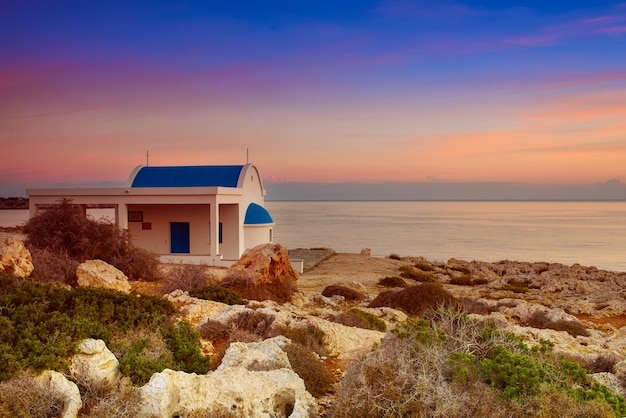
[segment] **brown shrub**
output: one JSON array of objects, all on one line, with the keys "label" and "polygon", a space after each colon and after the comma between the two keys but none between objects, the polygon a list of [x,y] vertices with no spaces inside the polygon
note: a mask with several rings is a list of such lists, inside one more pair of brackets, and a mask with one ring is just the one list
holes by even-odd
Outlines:
[{"label": "brown shrub", "polygon": [[425,272],[421,270],[415,268],[409,265],[399,267],[400,272],[400,277],[420,282],[432,282],[436,281],[436,280],[433,274],[429,272]]},{"label": "brown shrub", "polygon": [[554,321],[549,318],[547,312],[535,311],[525,322],[523,325],[541,329],[552,329],[558,331],[565,331],[574,337],[581,336],[588,336],[590,335],[588,330],[581,322],[572,320],[573,321],[561,319]]},{"label": "brown shrub", "polygon": [[454,285],[469,286],[473,286],[474,284],[471,275],[467,274],[461,274],[463,275],[456,276],[452,276],[450,282],[450,284]]},{"label": "brown shrub", "polygon": [[370,329],[369,324],[365,318],[352,312],[341,312],[334,315],[329,319],[333,322],[348,326],[365,329]]},{"label": "brown shrub", "polygon": [[329,285],[322,291],[322,295],[326,297],[331,297],[335,295],[343,296],[346,300],[350,300],[359,301],[365,299],[366,296],[363,293],[349,287],[340,285]]},{"label": "brown shrub", "polygon": [[300,344],[292,343],[283,348],[287,355],[293,371],[303,379],[307,391],[315,397],[319,397],[327,393],[332,389],[333,381],[332,375],[328,372],[323,363],[316,354]]},{"label": "brown shrub", "polygon": [[100,398],[89,408],[88,416],[91,418],[108,418],[112,417],[121,418],[133,418],[139,416],[141,409],[141,394],[139,388],[133,386],[129,384],[123,384],[115,390],[110,391]]},{"label": "brown shrub", "polygon": [[397,287],[401,287],[403,288],[408,287],[408,285],[401,277],[395,276],[389,276],[384,278],[383,278],[378,281],[378,284],[384,287],[393,288]]},{"label": "brown shrub", "polygon": [[153,280],[158,278],[158,269],[159,261],[156,254],[133,246],[129,232],[120,230],[115,224],[93,220],[85,216],[80,207],[71,203],[69,199],[63,199],[57,203],[42,211],[28,220],[24,227],[24,231],[27,235],[26,244],[30,251],[37,248],[64,255],[69,258],[80,262],[93,259],[101,259],[121,270],[131,279]]},{"label": "brown shrub", "polygon": [[237,292],[242,298],[250,300],[272,300],[279,303],[283,303],[291,301],[293,293],[297,290],[295,286],[295,280],[290,277],[283,277],[281,282],[268,284],[258,283],[252,272],[232,272],[219,283],[223,287],[231,289]]},{"label": "brown shrub", "polygon": [[293,342],[301,345],[321,356],[327,355],[327,351],[324,344],[325,334],[321,329],[316,326],[311,324],[295,326],[283,326],[273,327],[271,336],[275,336],[282,335],[288,338]]},{"label": "brown shrub", "polygon": [[262,339],[266,338],[269,334],[270,329],[275,318],[274,316],[253,310],[246,310],[236,317],[232,319],[230,323],[232,328],[246,331],[252,334],[256,335]]},{"label": "brown shrub", "polygon": [[169,266],[163,270],[160,289],[161,293],[166,294],[178,289],[186,291],[206,285],[213,281],[213,277],[207,272],[207,267],[204,265],[195,265],[179,263]]},{"label": "brown shrub", "polygon": [[78,261],[70,258],[66,253],[62,252],[58,253],[52,252],[46,249],[34,248],[30,249],[34,270],[30,277],[35,280],[43,282],[51,282],[61,284],[65,284],[76,287],[77,283],[76,268],[80,265]]},{"label": "brown shrub", "polygon": [[200,326],[198,330],[202,338],[213,342],[217,342],[226,341],[230,334],[231,328],[230,326],[218,321],[209,319],[204,323]]},{"label": "brown shrub", "polygon": [[434,283],[423,283],[400,290],[389,290],[381,292],[369,305],[369,307],[389,307],[401,310],[410,315],[419,315],[427,310],[436,309],[442,306],[452,306],[457,304],[456,298],[449,292],[439,285]]},{"label": "brown shrub", "polygon": [[34,375],[29,372],[20,372],[9,380],[0,383],[0,416],[4,417],[21,418],[41,417],[48,418],[58,417],[64,406],[63,400],[60,394],[45,388],[37,382]]}]

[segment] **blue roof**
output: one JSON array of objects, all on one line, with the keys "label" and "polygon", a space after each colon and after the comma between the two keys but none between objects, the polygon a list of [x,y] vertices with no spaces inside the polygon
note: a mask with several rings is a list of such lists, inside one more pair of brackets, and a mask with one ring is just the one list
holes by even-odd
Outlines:
[{"label": "blue roof", "polygon": [[241,164],[234,166],[173,166],[157,167],[147,166],[140,169],[135,176],[130,187],[213,187],[217,186],[226,187],[237,187],[240,174],[243,167]]},{"label": "blue roof", "polygon": [[263,207],[255,203],[251,203],[248,207],[246,213],[244,221],[244,225],[269,224],[275,223],[267,210]]}]

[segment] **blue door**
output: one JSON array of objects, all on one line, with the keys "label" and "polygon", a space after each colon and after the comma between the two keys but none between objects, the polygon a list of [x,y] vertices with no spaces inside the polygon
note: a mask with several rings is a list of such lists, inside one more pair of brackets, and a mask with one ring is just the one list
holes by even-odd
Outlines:
[{"label": "blue door", "polygon": [[171,253],[190,253],[190,230],[188,222],[170,222],[171,240]]}]

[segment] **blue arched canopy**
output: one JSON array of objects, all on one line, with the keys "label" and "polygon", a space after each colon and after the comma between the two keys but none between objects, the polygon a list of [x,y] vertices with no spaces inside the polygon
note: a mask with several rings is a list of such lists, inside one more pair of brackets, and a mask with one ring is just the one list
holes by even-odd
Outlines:
[{"label": "blue arched canopy", "polygon": [[248,207],[246,213],[244,221],[244,225],[274,224],[274,222],[270,214],[265,208],[260,205],[255,203],[251,203]]}]

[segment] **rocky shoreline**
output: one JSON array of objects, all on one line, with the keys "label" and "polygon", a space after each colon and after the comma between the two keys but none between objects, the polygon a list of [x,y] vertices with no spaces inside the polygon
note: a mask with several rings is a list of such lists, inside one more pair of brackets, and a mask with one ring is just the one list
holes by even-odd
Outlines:
[{"label": "rocky shoreline", "polygon": [[[275,334],[278,330],[315,328],[324,333],[322,361],[339,384],[351,362],[362,357],[385,338],[385,332],[337,323],[338,317],[355,309],[374,317],[389,330],[409,319],[407,312],[387,307],[369,307],[373,299],[390,288],[381,284],[383,279],[394,279],[407,284],[436,283],[456,298],[462,310],[473,320],[494,322],[501,329],[518,336],[531,347],[548,340],[556,353],[578,361],[594,380],[608,386],[615,394],[626,395],[626,272],[613,272],[576,264],[571,266],[556,263],[508,261],[488,262],[451,259],[445,262],[434,262],[421,257],[372,257],[366,249],[359,254],[337,253],[328,248],[290,250],[289,256],[306,260],[306,269],[297,279],[297,291],[289,303],[250,300],[244,305],[232,305],[195,298],[180,289],[164,295],[180,311],[180,316],[198,330],[207,325],[230,327],[246,318],[259,316]],[[279,337],[259,337],[265,343],[244,341],[231,344],[217,370],[202,376],[168,370],[154,374],[149,383],[139,389],[145,402],[141,408],[149,415],[166,416],[183,415],[204,406],[206,399],[193,395],[197,393],[218,393],[228,379],[257,382],[254,387],[240,383],[228,383],[232,404],[247,411],[247,416],[265,416],[263,412],[252,407],[265,399],[272,399],[274,409],[282,411],[277,416],[324,416],[335,400],[336,392],[314,398],[305,390],[299,377],[292,371],[281,347],[287,344],[282,333]],[[84,349],[81,355],[88,360],[85,374],[100,370],[103,355],[115,370],[116,363],[102,342],[89,341],[85,346],[99,346],[98,350]],[[328,297],[326,290],[333,286],[348,288],[363,296],[353,299],[336,294]],[[295,397],[278,398],[270,391],[257,391],[268,384],[296,393]],[[219,356],[221,347],[215,341],[204,339],[203,351],[212,357]],[[141,282],[129,282],[133,292],[140,293],[146,289]],[[225,269],[212,269],[213,277],[224,277]],[[258,261],[268,260],[267,254],[259,252]],[[283,259],[279,265],[287,268],[291,264]],[[255,271],[269,270],[261,265]]]}]

